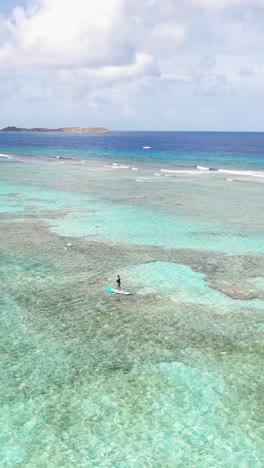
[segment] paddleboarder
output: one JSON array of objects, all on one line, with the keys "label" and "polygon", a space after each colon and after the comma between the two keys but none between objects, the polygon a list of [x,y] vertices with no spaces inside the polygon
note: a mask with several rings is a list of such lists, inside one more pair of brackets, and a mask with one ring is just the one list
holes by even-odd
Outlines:
[{"label": "paddleboarder", "polygon": [[121,279],[119,275],[117,275],[116,284],[117,282],[117,290],[120,291],[121,291]]}]

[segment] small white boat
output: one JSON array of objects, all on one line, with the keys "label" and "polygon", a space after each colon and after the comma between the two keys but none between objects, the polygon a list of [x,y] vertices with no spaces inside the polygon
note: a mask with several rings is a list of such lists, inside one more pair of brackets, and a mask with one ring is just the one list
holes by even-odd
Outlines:
[{"label": "small white boat", "polygon": [[143,149],[151,149],[151,146],[143,146]]}]

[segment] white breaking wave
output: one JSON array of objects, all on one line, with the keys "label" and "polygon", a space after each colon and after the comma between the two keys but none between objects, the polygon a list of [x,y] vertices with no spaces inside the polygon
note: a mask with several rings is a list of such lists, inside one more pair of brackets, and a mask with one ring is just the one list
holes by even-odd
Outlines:
[{"label": "white breaking wave", "polygon": [[160,172],[177,173],[179,171],[176,170],[170,170],[164,169],[160,169]]},{"label": "white breaking wave", "polygon": [[[103,167],[107,168],[116,169],[126,169],[130,168],[130,166],[124,165],[120,165],[116,163],[111,164],[113,165],[104,165]],[[132,170],[139,170],[136,168],[132,168]]]},{"label": "white breaking wave", "polygon": [[165,175],[170,174],[170,175],[177,174],[195,175],[208,174],[223,174],[237,176],[252,177],[262,179],[264,178],[264,172],[262,171],[239,170],[224,169],[212,170],[208,168],[201,166],[197,166],[197,169],[193,170],[193,169],[178,170],[164,169],[160,169],[160,172],[165,173]]},{"label": "white breaking wave", "polygon": [[202,166],[199,166],[198,164],[197,169],[199,170],[206,171],[210,170],[210,168]]},{"label": "white breaking wave", "polygon": [[160,169],[160,172],[163,172],[171,174],[179,174],[198,175],[203,173],[206,171],[190,170],[174,170]]},{"label": "white breaking wave", "polygon": [[147,177],[141,177],[140,179],[136,179],[137,182],[143,182],[152,183],[155,181],[151,178]]},{"label": "white breaking wave", "polygon": [[235,170],[219,169],[217,172],[225,174],[229,174],[241,176],[251,177],[255,177],[264,178],[264,172],[260,171],[242,171],[244,170],[239,171]]},{"label": "white breaking wave", "polygon": [[126,169],[130,168],[130,166],[122,165],[116,165],[116,164],[111,167],[114,169]]},{"label": "white breaking wave", "polygon": [[11,160],[14,158],[10,155],[0,153],[0,157],[2,158],[6,158]]}]

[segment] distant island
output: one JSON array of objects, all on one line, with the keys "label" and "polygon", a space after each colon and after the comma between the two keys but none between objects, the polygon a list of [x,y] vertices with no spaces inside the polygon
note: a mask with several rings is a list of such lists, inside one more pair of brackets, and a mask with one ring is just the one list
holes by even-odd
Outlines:
[{"label": "distant island", "polygon": [[89,128],[81,127],[65,127],[56,129],[40,128],[34,128],[30,129],[22,128],[18,128],[14,126],[10,126],[3,128],[0,132],[60,132],[79,133],[83,133],[104,132],[109,132],[110,130],[106,128],[102,127],[93,127]]}]

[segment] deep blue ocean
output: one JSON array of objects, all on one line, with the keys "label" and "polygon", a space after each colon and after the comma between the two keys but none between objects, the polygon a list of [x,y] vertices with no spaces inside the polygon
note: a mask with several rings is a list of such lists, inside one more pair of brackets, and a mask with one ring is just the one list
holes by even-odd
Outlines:
[{"label": "deep blue ocean", "polygon": [[[61,156],[75,159],[98,158],[116,159],[140,161],[158,161],[169,162],[175,165],[195,167],[202,164],[216,169],[226,167],[253,170],[264,170],[264,133],[201,132],[117,132],[98,134],[45,133],[0,133],[0,153],[39,158],[44,157],[50,158]],[[143,146],[150,146],[149,150],[144,150]]]}]

